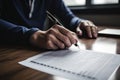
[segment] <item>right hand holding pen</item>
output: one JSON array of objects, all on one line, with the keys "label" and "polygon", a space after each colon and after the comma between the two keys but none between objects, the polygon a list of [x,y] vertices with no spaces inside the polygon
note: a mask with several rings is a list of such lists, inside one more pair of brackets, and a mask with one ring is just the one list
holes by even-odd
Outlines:
[{"label": "right hand holding pen", "polygon": [[54,49],[52,50],[59,49],[64,49],[69,47],[73,44],[76,44],[78,40],[78,39],[75,33],[67,29],[62,26],[55,24],[55,25],[51,27],[51,28],[46,31],[40,31],[40,30],[34,33],[30,38],[30,40],[31,44],[36,46],[40,48],[49,49]]}]

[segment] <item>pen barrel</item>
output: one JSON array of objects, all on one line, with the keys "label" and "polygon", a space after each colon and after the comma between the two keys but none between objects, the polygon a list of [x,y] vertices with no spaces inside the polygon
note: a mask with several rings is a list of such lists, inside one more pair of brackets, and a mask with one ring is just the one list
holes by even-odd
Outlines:
[{"label": "pen barrel", "polygon": [[57,24],[63,26],[62,23],[60,23],[58,19],[48,11],[46,11],[48,18],[50,21],[51,22],[54,24],[52,25]]}]

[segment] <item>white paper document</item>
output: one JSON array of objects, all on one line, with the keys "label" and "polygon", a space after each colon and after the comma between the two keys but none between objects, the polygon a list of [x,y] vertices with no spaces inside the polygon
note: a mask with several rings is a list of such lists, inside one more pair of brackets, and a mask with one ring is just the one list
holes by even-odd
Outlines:
[{"label": "white paper document", "polygon": [[50,74],[67,78],[71,80],[108,80],[108,79],[112,73],[113,73],[115,69],[119,67],[120,63],[120,55],[108,54],[97,52],[95,52],[87,50],[81,50],[76,48],[72,46],[70,49],[66,50],[50,51],[38,54],[38,55],[32,57],[20,62],[19,63],[23,65],[40,71],[45,72]]},{"label": "white paper document", "polygon": [[109,35],[113,35],[120,36],[120,29],[106,29],[99,31],[98,34],[102,34]]}]

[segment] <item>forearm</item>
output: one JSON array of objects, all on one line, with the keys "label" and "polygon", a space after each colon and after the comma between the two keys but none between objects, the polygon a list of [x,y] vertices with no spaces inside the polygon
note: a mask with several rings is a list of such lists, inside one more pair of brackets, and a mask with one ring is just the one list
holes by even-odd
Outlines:
[{"label": "forearm", "polygon": [[31,28],[29,29],[23,26],[16,25],[1,19],[0,20],[0,38],[1,36],[0,41],[2,43],[12,43],[16,44],[21,43],[29,43],[29,39],[32,34],[38,30],[40,29],[35,28]]}]

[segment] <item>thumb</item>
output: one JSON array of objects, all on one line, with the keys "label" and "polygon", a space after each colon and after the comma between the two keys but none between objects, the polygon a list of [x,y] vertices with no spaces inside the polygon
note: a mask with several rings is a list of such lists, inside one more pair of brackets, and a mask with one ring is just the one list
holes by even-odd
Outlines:
[{"label": "thumb", "polygon": [[76,34],[80,36],[82,36],[82,31],[79,26],[76,28]]}]

